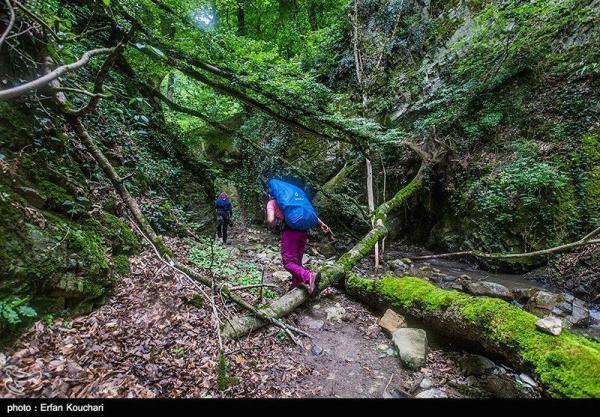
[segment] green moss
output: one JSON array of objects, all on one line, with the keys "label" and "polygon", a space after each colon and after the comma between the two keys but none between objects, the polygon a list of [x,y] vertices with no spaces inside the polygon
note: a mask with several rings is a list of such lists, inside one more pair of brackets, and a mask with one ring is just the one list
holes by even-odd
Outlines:
[{"label": "green moss", "polygon": [[217,382],[219,391],[223,391],[233,385],[237,384],[238,380],[238,377],[230,377],[228,374],[227,364],[224,352],[221,349],[219,353],[219,358],[217,370]]},{"label": "green moss", "polygon": [[456,318],[482,329],[481,333],[486,339],[483,344],[498,346],[502,349],[516,352],[525,367],[531,369],[552,395],[564,397],[587,397],[600,398],[600,344],[564,330],[560,336],[554,336],[538,331],[535,325],[537,317],[500,299],[470,296],[457,291],[442,290],[420,279],[412,277],[399,278],[388,276],[376,281],[352,276],[348,278],[347,284],[365,291],[374,291],[393,308],[410,313],[415,311],[434,312],[452,311]]},{"label": "green moss", "polygon": [[139,253],[141,249],[140,241],[127,224],[117,217],[109,213],[103,212],[101,215],[99,220],[94,220],[95,224],[100,226],[103,235],[111,247],[114,255],[123,254],[132,254]]},{"label": "green moss", "polygon": [[127,255],[117,255],[112,257],[113,271],[118,276],[123,276],[127,275],[130,271],[130,267],[129,258]]}]

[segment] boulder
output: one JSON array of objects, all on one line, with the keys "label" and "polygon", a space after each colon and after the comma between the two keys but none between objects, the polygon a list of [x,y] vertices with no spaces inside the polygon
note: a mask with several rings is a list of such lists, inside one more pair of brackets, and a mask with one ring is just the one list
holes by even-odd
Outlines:
[{"label": "boulder", "polygon": [[401,328],[406,327],[406,323],[405,318],[394,311],[390,309],[388,309],[378,322],[379,326],[383,328],[385,331],[391,335],[396,331]]},{"label": "boulder", "polygon": [[480,381],[482,388],[497,398],[521,398],[524,396],[522,391],[521,391],[515,386],[515,382],[509,377],[505,375],[498,375],[492,374],[484,377]]},{"label": "boulder", "polygon": [[541,317],[548,315],[557,305],[563,301],[563,297],[561,294],[557,294],[542,290],[538,290],[533,293],[527,303],[527,309],[531,312]]},{"label": "boulder", "polygon": [[471,294],[499,298],[509,301],[513,300],[513,296],[510,290],[506,287],[500,284],[495,283],[486,281],[481,281],[479,282],[471,282],[466,285],[467,291],[471,293]]},{"label": "boulder", "polygon": [[406,271],[409,267],[402,261],[398,259],[395,259],[388,262],[388,265],[393,271],[398,272],[402,272]]},{"label": "boulder", "polygon": [[418,370],[425,364],[427,352],[427,338],[426,333],[423,329],[401,328],[393,333],[393,341],[398,350],[400,359],[404,366],[413,370]]},{"label": "boulder", "polygon": [[491,373],[496,367],[495,363],[489,359],[483,356],[474,354],[468,354],[459,359],[459,366],[463,373],[467,376],[480,376]]},{"label": "boulder", "polygon": [[556,336],[560,335],[562,328],[562,322],[559,318],[552,316],[548,316],[539,320],[535,323],[537,328],[542,331],[552,334]]},{"label": "boulder", "polygon": [[584,327],[588,325],[590,320],[590,314],[589,310],[585,306],[585,304],[582,300],[575,298],[572,303],[572,311],[571,315],[566,318],[574,327]]}]

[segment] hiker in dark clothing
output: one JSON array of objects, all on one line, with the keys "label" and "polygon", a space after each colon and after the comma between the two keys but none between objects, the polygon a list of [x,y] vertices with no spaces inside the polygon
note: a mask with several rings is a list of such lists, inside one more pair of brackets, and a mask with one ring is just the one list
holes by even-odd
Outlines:
[{"label": "hiker in dark clothing", "polygon": [[227,228],[232,225],[232,205],[225,192],[221,192],[214,205],[216,210],[217,218],[217,232],[218,238],[222,238],[223,244],[227,244]]}]

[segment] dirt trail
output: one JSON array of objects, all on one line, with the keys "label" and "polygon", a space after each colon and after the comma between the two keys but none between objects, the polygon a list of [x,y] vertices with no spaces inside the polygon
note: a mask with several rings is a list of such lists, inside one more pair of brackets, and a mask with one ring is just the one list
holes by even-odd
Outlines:
[{"label": "dirt trail", "polygon": [[[312,335],[314,339],[302,338],[303,347],[294,345],[275,328],[267,327],[238,341],[228,341],[225,346],[230,374],[238,381],[223,393],[217,390],[217,360],[218,346],[209,302],[198,302],[191,287],[169,268],[164,268],[148,248],[142,254],[132,258],[132,272],[120,282],[107,303],[90,314],[72,319],[58,319],[51,323],[39,321],[13,345],[0,353],[0,397],[327,397],[406,397],[439,385],[445,396],[461,397],[456,388],[466,381],[456,365],[458,354],[431,347],[425,368],[417,373],[403,369],[388,336],[376,325],[378,317],[337,290],[329,289],[287,318]],[[290,282],[275,279],[282,271],[278,250],[278,237],[265,231],[234,228],[231,233],[233,244],[225,248],[232,260],[250,263],[264,271],[265,282],[277,284],[276,295],[284,294]],[[187,259],[189,247],[176,239],[166,240],[180,259]],[[229,317],[240,313],[235,307],[217,298],[218,308]],[[309,264],[315,267],[328,261],[309,248]],[[249,301],[255,302],[257,297],[246,295]]]}]

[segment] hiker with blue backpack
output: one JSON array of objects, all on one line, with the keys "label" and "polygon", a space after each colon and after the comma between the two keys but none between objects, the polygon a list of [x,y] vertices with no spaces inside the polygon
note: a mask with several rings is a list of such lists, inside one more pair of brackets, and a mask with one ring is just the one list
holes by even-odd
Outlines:
[{"label": "hiker with blue backpack", "polygon": [[223,244],[227,244],[227,232],[228,226],[232,226],[232,205],[226,193],[222,191],[219,196],[215,202],[214,206],[216,210],[217,218],[217,234],[218,238],[222,238]]},{"label": "hiker with blue backpack", "polygon": [[267,223],[272,226],[281,226],[281,255],[284,268],[292,275],[291,288],[302,287],[306,289],[311,296],[316,294],[321,276],[320,272],[315,273],[304,267],[302,261],[308,237],[308,230],[318,224],[324,234],[331,234],[331,230],[317,215],[312,205],[302,189],[294,185],[272,178],[268,183],[269,200],[267,204]]}]

